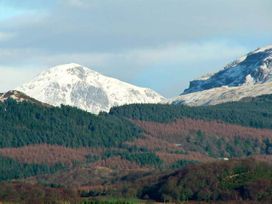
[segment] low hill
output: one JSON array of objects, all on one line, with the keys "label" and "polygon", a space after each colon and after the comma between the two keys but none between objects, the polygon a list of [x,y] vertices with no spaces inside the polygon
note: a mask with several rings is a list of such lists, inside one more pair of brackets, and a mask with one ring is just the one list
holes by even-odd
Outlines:
[{"label": "low hill", "polygon": [[192,200],[197,201],[243,201],[241,200],[249,201],[249,200],[262,203],[269,203],[272,198],[272,168],[271,164],[264,163],[248,159],[250,160],[240,160],[224,161],[198,165],[190,165],[184,168],[159,179],[158,183],[144,188],[142,194],[142,198],[150,198],[162,202],[175,202]]}]

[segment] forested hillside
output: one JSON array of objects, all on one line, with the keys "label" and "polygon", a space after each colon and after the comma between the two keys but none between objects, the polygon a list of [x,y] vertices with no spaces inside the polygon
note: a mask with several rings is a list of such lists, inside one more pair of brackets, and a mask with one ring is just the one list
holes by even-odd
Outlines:
[{"label": "forested hillside", "polygon": [[110,115],[125,117],[136,120],[153,121],[160,122],[164,123],[173,121],[177,119],[187,118],[209,120],[217,120],[227,122],[225,123],[238,124],[244,126],[259,128],[272,128],[272,105],[272,95],[266,95],[255,98],[249,98],[239,102],[234,102],[211,106],[190,107],[183,105],[152,104],[141,104],[127,105],[120,107],[111,108]]},{"label": "forested hillside", "polygon": [[[271,118],[272,110],[272,95],[237,102],[205,107],[191,107],[176,105],[137,104],[113,108],[109,114],[103,113],[96,115],[68,106],[52,107],[37,103],[19,102],[8,100],[0,104],[0,188],[4,193],[0,194],[0,201],[12,201],[25,202],[21,195],[26,194],[31,201],[30,193],[38,191],[42,193],[34,199],[41,201],[46,200],[46,196],[53,197],[52,192],[56,191],[56,196],[63,200],[67,192],[74,192],[70,199],[76,199],[90,201],[111,197],[119,197],[145,199],[163,201],[202,200],[255,200],[266,201],[271,194],[271,179],[272,143],[272,122]],[[253,196],[256,189],[261,189],[262,194],[258,196]],[[217,175],[212,179],[213,185],[206,181],[211,181],[211,175]],[[224,179],[234,175],[239,175],[229,180]],[[15,192],[13,197],[9,197],[10,192]],[[218,187],[219,191],[215,190],[214,185]],[[251,194],[246,194],[243,189]],[[21,189],[27,187],[26,191]],[[226,159],[231,161],[221,161]],[[186,176],[188,180],[182,178]]]},{"label": "forested hillside", "polygon": [[79,147],[83,146],[87,147],[104,146],[116,146],[122,142],[140,136],[140,131],[137,127],[127,120],[109,115],[103,115],[97,116],[72,107],[64,106],[59,108],[55,107],[46,107],[26,102],[18,103],[13,100],[8,100],[3,103],[0,103],[0,147],[16,147],[33,144],[40,144],[44,143],[61,145],[69,147]]},{"label": "forested hillside", "polygon": [[[162,140],[179,146],[185,152],[193,151],[216,158],[229,157],[227,158],[238,157],[242,157],[260,154],[272,154],[272,130],[268,129],[261,129],[245,127],[237,125],[214,121],[210,121],[190,119],[179,119],[170,123],[162,123],[146,121],[135,121],[145,132],[150,137]],[[152,146],[152,142],[150,142],[144,137],[134,141],[145,140],[147,145]]]}]

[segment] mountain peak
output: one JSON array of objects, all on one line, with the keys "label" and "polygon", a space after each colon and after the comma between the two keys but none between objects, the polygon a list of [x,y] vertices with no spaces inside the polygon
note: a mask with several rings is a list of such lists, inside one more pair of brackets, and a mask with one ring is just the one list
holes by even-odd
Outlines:
[{"label": "mountain peak", "polygon": [[65,105],[74,106],[93,113],[98,113],[101,111],[109,111],[111,107],[134,103],[158,103],[164,100],[164,98],[154,91],[150,89],[138,87],[116,79],[108,77],[81,65],[73,63],[69,63],[53,67],[41,73],[31,81],[21,86],[16,89],[40,101],[54,106]]},{"label": "mountain peak", "polygon": [[48,70],[53,71],[60,70],[65,71],[63,70],[78,69],[83,67],[83,66],[79,64],[75,63],[66,63],[68,64],[63,64],[57,65],[53,67],[52,67]]},{"label": "mountain peak", "polygon": [[62,72],[62,74],[71,74],[69,75],[77,74],[79,73],[84,74],[92,72],[92,73],[99,74],[99,73],[91,69],[76,63],[69,63],[65,64],[62,64],[52,67],[48,70],[43,71],[46,73],[47,72],[51,73],[52,72]]},{"label": "mountain peak", "polygon": [[54,66],[53,69],[55,67],[56,68],[57,67],[65,69],[74,68],[78,67],[82,67],[82,65],[75,63],[68,63],[66,64],[62,64]]},{"label": "mountain peak", "polygon": [[255,53],[262,52],[271,51],[272,53],[272,45],[268,45],[263,47],[258,48],[254,51],[252,52]]}]

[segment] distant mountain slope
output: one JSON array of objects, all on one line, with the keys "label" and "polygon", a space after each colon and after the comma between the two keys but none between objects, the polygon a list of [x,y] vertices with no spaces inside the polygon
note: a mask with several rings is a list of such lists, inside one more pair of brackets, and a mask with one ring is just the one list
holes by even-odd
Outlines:
[{"label": "distant mountain slope", "polygon": [[240,86],[230,87],[224,86],[205,90],[191,93],[183,95],[181,95],[175,98],[169,100],[170,103],[177,104],[183,104],[193,106],[210,105],[214,105],[227,102],[238,101],[244,98],[250,97],[254,97],[262,95],[271,94],[272,92],[272,82],[267,82],[265,83],[258,84],[260,83],[258,83],[254,85],[247,85],[247,84]]},{"label": "distant mountain slope", "polygon": [[214,74],[210,74],[197,80],[191,81],[188,89],[187,89],[179,96],[170,100],[170,103],[179,103],[196,106],[203,105],[211,105],[233,101],[237,101],[245,97],[255,97],[259,95],[270,94],[272,93],[272,45],[266,47],[260,48],[248,54],[233,62]]},{"label": "distant mountain slope", "polygon": [[140,103],[157,103],[161,102],[165,99],[153,90],[145,88],[141,88],[109,77],[104,76],[97,72],[77,64],[71,63],[72,64],[59,65],[41,73],[31,81],[15,89],[25,93],[31,97],[54,106],[58,106],[62,104],[67,105],[74,106],[92,113],[98,113],[101,111],[109,111],[111,107],[127,104]]},{"label": "distant mountain slope", "polygon": [[243,85],[250,85],[259,84],[272,81],[272,45],[266,47],[260,48],[252,52],[251,52],[237,60],[236,60],[229,64],[221,70],[214,74],[190,82],[189,88],[185,90],[183,94],[186,94],[206,90],[210,89],[224,86],[233,87],[237,87]]}]

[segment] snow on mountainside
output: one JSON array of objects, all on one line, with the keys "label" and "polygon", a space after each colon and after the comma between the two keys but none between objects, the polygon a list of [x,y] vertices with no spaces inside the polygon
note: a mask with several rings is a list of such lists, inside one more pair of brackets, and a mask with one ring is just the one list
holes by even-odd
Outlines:
[{"label": "snow on mountainside", "polygon": [[238,101],[244,98],[260,96],[261,95],[272,94],[272,82],[267,82],[267,83],[252,85],[244,85],[237,87],[230,87],[224,86],[206,90],[187,94],[179,96],[179,97],[169,100],[169,103],[178,104],[183,104],[191,106],[212,105],[228,102]]},{"label": "snow on mountainside", "polygon": [[237,101],[245,97],[253,97],[266,94],[272,94],[272,46],[267,46],[256,50],[227,65],[224,69],[218,72],[190,82],[190,86],[179,96],[170,100],[169,103],[180,103],[193,106],[206,105],[212,105],[232,101]]},{"label": "snow on mountainside", "polygon": [[74,106],[92,113],[98,113],[101,111],[109,111],[111,107],[135,103],[158,103],[163,101],[166,99],[154,91],[150,89],[138,87],[113,78],[107,77],[86,67],[84,67],[78,64],[70,63],[72,64],[59,65],[41,73],[31,81],[21,86],[16,89],[42,102],[55,106],[60,106],[61,104]]},{"label": "snow on mountainside", "polygon": [[214,74],[190,82],[189,88],[185,90],[183,94],[186,94],[205,90],[218,87],[227,86],[231,87],[240,86],[246,84],[253,84],[264,83],[272,80],[272,46],[266,46],[268,47],[260,48],[248,54],[233,62],[228,65],[222,70]]}]

